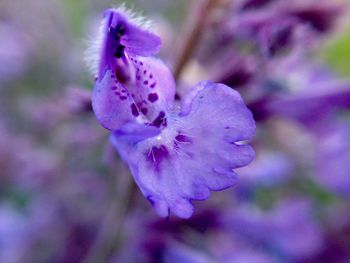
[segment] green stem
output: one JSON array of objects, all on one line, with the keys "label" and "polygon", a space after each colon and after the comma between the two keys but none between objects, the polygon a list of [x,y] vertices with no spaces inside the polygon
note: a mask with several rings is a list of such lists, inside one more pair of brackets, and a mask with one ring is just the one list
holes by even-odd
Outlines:
[{"label": "green stem", "polygon": [[175,53],[174,72],[174,76],[176,80],[179,78],[184,67],[187,63],[201,38],[203,31],[209,17],[210,17],[210,13],[213,8],[217,4],[218,0],[196,0],[192,2],[191,7],[187,17],[187,21],[185,23],[183,27],[183,32],[182,36],[178,41],[178,49],[177,47],[178,52]]}]

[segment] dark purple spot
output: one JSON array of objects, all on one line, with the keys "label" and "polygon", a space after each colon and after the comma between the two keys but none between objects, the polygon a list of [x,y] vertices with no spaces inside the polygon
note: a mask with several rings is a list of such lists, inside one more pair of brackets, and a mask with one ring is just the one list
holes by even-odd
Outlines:
[{"label": "dark purple spot", "polygon": [[121,90],[122,93],[127,93],[127,91],[125,90]]},{"label": "dark purple spot", "polygon": [[140,80],[140,76],[137,76],[137,80]]},{"label": "dark purple spot", "polygon": [[139,62],[139,63],[142,67],[143,63],[143,62]]},{"label": "dark purple spot", "polygon": [[110,89],[115,90],[118,88],[115,86],[114,86]]},{"label": "dark purple spot", "polygon": [[153,197],[149,195],[149,196],[146,197],[146,198],[150,203],[152,205],[152,207],[155,203],[152,198]]},{"label": "dark purple spot", "polygon": [[245,1],[241,8],[245,11],[245,10],[256,9],[261,8],[266,5],[273,0],[247,0],[249,1]]},{"label": "dark purple spot", "polygon": [[148,81],[146,80],[142,83],[145,85],[149,84],[148,83]]},{"label": "dark purple spot", "polygon": [[120,99],[123,100],[127,99],[127,97],[125,96],[120,96]]},{"label": "dark purple spot", "polygon": [[141,111],[142,112],[143,105],[142,102],[137,102],[136,105],[140,112]]},{"label": "dark purple spot", "polygon": [[327,31],[332,28],[337,17],[339,13],[340,9],[336,8],[325,8],[326,6],[322,7],[322,6],[317,7],[319,8],[314,7],[304,8],[306,9],[295,10],[292,14],[292,15],[297,17],[305,23],[310,25],[319,32],[323,33]]},{"label": "dark purple spot", "polygon": [[125,30],[126,30],[124,23],[118,23],[114,28],[110,28],[110,31],[115,39],[119,41],[121,37],[125,34]]},{"label": "dark purple spot", "polygon": [[123,56],[124,52],[125,46],[124,46],[120,44],[116,47],[116,48],[114,52],[114,56],[117,58],[121,58]]},{"label": "dark purple spot", "polygon": [[191,152],[185,152],[185,153],[190,159],[194,159],[194,154]]},{"label": "dark purple spot", "polygon": [[115,92],[115,95],[120,96],[120,93],[119,92]]},{"label": "dark purple spot", "polygon": [[164,124],[164,121],[166,124],[165,112],[163,111],[161,111],[154,121],[152,123],[154,126],[159,127],[163,124]]},{"label": "dark purple spot", "polygon": [[175,139],[179,142],[185,142],[192,143],[192,140],[188,137],[182,134],[180,134],[176,136]]},{"label": "dark purple spot", "polygon": [[158,96],[157,93],[150,93],[148,96],[148,100],[153,103],[158,100]]},{"label": "dark purple spot", "polygon": [[146,108],[141,108],[141,112],[145,115],[147,115],[148,111],[148,109]]},{"label": "dark purple spot", "polygon": [[281,28],[280,28],[275,32],[273,32],[269,38],[270,38],[268,45],[268,50],[270,55],[275,55],[282,52],[284,50],[290,46],[292,40],[293,32],[293,26],[291,25],[285,25]]},{"label": "dark purple spot", "polygon": [[[174,142],[173,143],[175,148],[179,149],[179,145],[183,143],[192,143],[192,140],[188,137],[182,134],[178,134],[175,138]],[[191,154],[191,159],[193,155],[194,154]]]},{"label": "dark purple spot", "polygon": [[131,104],[131,107],[132,115],[136,117],[139,116],[139,112],[135,104],[133,104],[135,103]]},{"label": "dark purple spot", "polygon": [[167,159],[168,157],[169,159],[169,153],[167,149],[164,145],[160,145],[159,147],[153,146],[151,150],[150,151],[146,153],[146,160],[153,164],[156,171],[159,171],[160,169],[160,165],[162,161]]},{"label": "dark purple spot", "polygon": [[225,126],[224,129],[230,129],[230,127],[229,126]]},{"label": "dark purple spot", "polygon": [[156,82],[155,82],[151,84],[150,87],[153,88],[156,86]]},{"label": "dark purple spot", "polygon": [[150,73],[149,78],[152,79],[153,77],[152,73],[151,75]]},{"label": "dark purple spot", "polygon": [[146,74],[147,72],[147,70],[144,70],[143,73]]}]

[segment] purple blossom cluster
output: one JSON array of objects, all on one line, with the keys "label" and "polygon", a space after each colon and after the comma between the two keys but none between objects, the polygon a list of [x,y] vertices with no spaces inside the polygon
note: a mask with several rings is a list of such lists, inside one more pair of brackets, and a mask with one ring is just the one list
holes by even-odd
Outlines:
[{"label": "purple blossom cluster", "polygon": [[[108,9],[99,0],[88,3],[28,0],[25,7],[14,1],[0,2],[0,211],[0,262],[9,263],[33,262],[38,263],[135,263],[277,263],[350,262],[350,173],[348,167],[350,160],[350,78],[345,74],[340,74],[324,56],[338,39],[348,36],[348,2],[339,0],[232,0],[169,1],[134,1],[136,6],[147,11],[154,23],[122,6]],[[81,41],[96,25],[97,33],[93,33],[87,45]],[[92,76],[85,72],[83,56]],[[337,55],[339,60],[346,60],[346,54]]]}]

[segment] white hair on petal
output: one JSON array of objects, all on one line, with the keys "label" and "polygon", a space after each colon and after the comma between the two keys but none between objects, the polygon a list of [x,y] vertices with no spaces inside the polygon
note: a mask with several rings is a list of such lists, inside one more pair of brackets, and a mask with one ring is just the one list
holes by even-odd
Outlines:
[{"label": "white hair on petal", "polygon": [[[84,54],[84,60],[88,70],[93,76],[97,76],[101,57],[102,49],[103,42],[105,37],[105,29],[107,21],[107,18],[105,18],[101,21],[98,32],[96,33],[94,37],[90,37],[90,39],[86,41],[87,48]],[[126,8],[125,4],[123,4],[118,7],[113,7],[113,10],[117,12],[122,14],[130,23],[142,28],[142,29],[146,31],[153,32],[152,29],[154,28],[151,21],[147,19],[143,16],[135,12],[130,9]]]},{"label": "white hair on petal", "polygon": [[86,44],[87,48],[84,53],[84,58],[85,64],[90,73],[94,76],[97,76],[101,57],[103,41],[104,41],[105,33],[104,31],[107,21],[105,17],[101,22],[99,27],[97,32],[95,32],[94,37],[90,37],[87,41],[86,39]]},{"label": "white hair on petal", "polygon": [[113,8],[115,11],[120,13],[124,15],[130,22],[131,23],[137,26],[142,28],[144,30],[153,32],[152,31],[153,26],[151,21],[144,16],[139,12],[136,12],[131,9],[132,8],[127,8],[124,3],[119,6],[120,7],[115,7]]}]

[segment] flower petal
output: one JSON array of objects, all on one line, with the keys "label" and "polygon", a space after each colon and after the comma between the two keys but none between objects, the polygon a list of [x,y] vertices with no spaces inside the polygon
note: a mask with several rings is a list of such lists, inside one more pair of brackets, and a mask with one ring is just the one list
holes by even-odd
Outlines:
[{"label": "flower petal", "polygon": [[126,51],[131,54],[143,56],[149,56],[154,55],[158,53],[161,45],[161,41],[159,37],[152,33],[147,31],[142,30],[135,26],[131,24],[129,24],[126,30],[125,36],[121,38],[121,42],[125,47]]},{"label": "flower petal", "polygon": [[160,126],[156,123],[159,115],[166,113],[173,104],[175,96],[175,83],[172,74],[166,65],[159,59],[151,57],[131,57],[130,59],[135,69],[134,83],[129,83],[128,86],[132,94],[133,98],[141,113],[145,115],[151,124],[155,124],[155,126]]},{"label": "flower petal", "polygon": [[105,17],[101,25],[99,41],[96,45],[100,47],[101,54],[98,78],[101,79],[107,70],[112,68],[113,70],[117,65],[117,60],[125,57],[125,54],[136,56],[150,56],[158,53],[162,42],[158,36],[144,29],[139,25],[134,24],[132,18],[128,17],[128,14],[124,15],[117,9],[109,9],[105,11]]},{"label": "flower petal", "polygon": [[134,105],[131,95],[127,88],[122,84],[118,81],[114,73],[110,70],[108,70],[100,81],[97,80],[93,91],[92,98],[92,106],[95,114],[98,120],[102,126],[110,130],[117,130],[123,125],[130,121],[132,121],[139,116],[139,114],[133,105]]},{"label": "flower petal", "polygon": [[240,141],[250,139],[254,136],[255,124],[251,112],[247,109],[238,93],[225,85],[201,82],[189,97],[193,100],[185,100],[183,110],[179,113],[168,113],[168,125],[159,135],[132,145],[128,143],[118,134],[114,134],[112,141],[120,153],[122,157],[129,165],[136,182],[143,193],[151,202],[161,216],[167,216],[170,210],[176,215],[183,218],[189,218],[193,212],[192,200],[203,200],[208,198],[211,190],[222,190],[233,185],[236,179],[236,175],[233,169],[244,166],[250,163],[254,156],[254,150],[248,145],[236,143]]},{"label": "flower petal", "polygon": [[[151,128],[158,128],[166,126],[165,117],[165,112],[170,108],[173,103],[175,95],[175,83],[170,71],[161,60],[150,57],[145,58],[137,57],[133,57],[127,61],[129,65],[125,64],[131,75],[131,80],[121,84],[116,75],[111,69],[107,71],[101,80],[97,80],[94,89],[92,99],[92,103],[95,114],[102,126],[113,131],[121,131],[124,125],[134,123],[136,126],[143,125],[147,131]],[[130,131],[130,133],[134,133],[134,129],[123,129],[124,132]],[[132,128],[137,128],[133,124]]]},{"label": "flower petal", "polygon": [[139,141],[146,138],[154,136],[159,133],[158,127],[147,125],[148,121],[140,111],[133,98],[129,90],[122,84],[118,81],[112,71],[108,70],[101,81],[97,81],[94,88],[92,96],[92,106],[96,117],[102,126],[105,128],[123,135],[126,141]]},{"label": "flower petal", "polygon": [[[116,32],[120,37],[120,43],[125,47],[128,52],[135,55],[147,56],[154,55],[158,53],[161,45],[161,41],[158,36],[143,28],[134,21],[132,20],[137,20],[134,14],[129,14],[124,15],[117,9],[109,9],[105,11],[105,17],[107,20],[107,28],[122,28],[122,31]],[[113,32],[109,31],[111,32],[110,36],[113,37]],[[132,15],[133,17],[127,17]],[[122,32],[122,34],[119,33]]]}]

